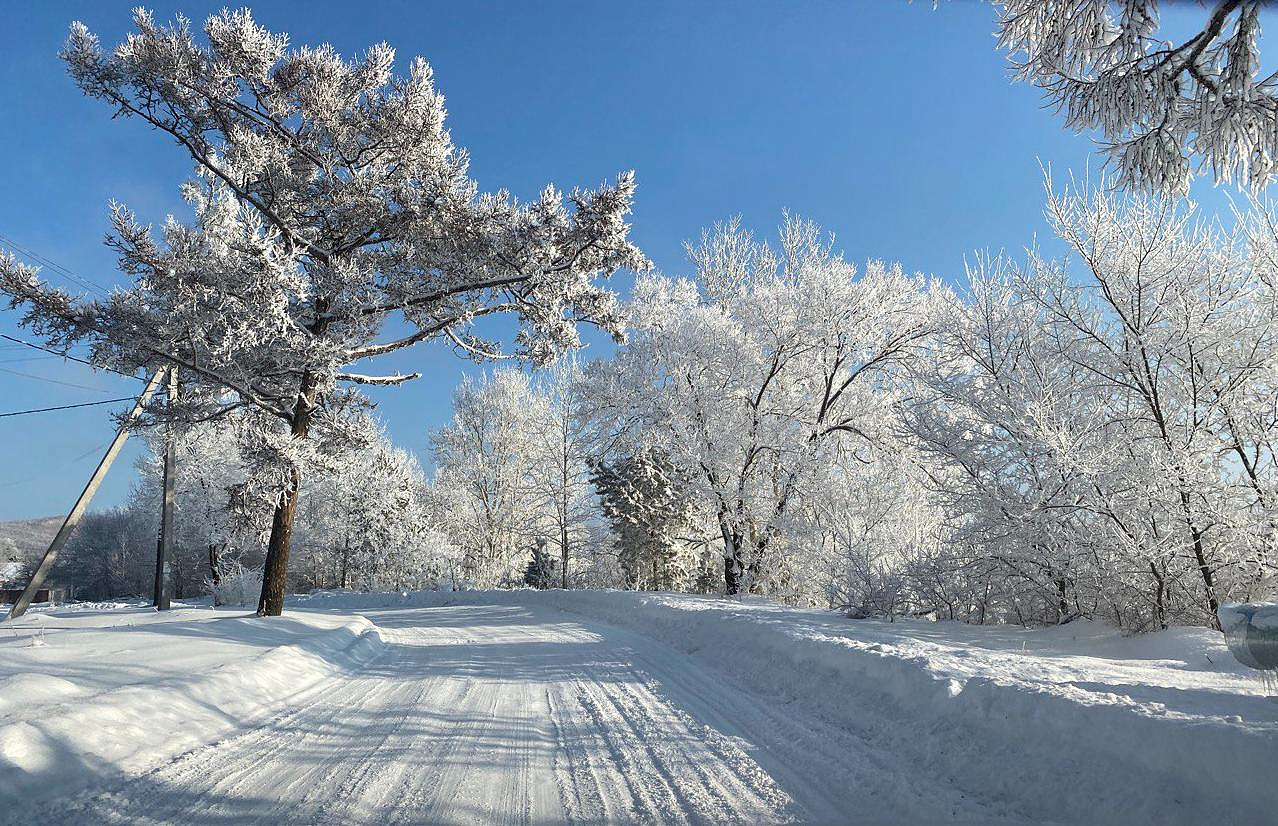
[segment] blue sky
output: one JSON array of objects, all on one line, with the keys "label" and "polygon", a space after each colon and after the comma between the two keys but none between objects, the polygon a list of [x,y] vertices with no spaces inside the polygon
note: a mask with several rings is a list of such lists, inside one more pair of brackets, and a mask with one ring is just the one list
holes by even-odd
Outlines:
[{"label": "blue sky", "polygon": [[[397,48],[401,67],[416,54],[429,59],[448,102],[451,135],[472,154],[472,173],[483,189],[507,188],[520,197],[533,197],[547,183],[593,186],[627,168],[638,171],[633,237],[662,271],[684,272],[682,241],[734,213],[762,234],[770,232],[786,208],[830,229],[851,260],[882,258],[946,278],[961,278],[964,256],[981,249],[1017,251],[1043,233],[1041,161],[1061,175],[1096,163],[1089,137],[1067,133],[1034,88],[1010,83],[1005,57],[993,48],[994,10],[984,3],[887,0],[596,3],[580,2],[307,2],[254,4],[258,22],[291,34],[293,44],[329,42],[348,55],[384,39]],[[112,120],[105,105],[82,97],[55,57],[71,20],[80,18],[111,47],[129,30],[131,2],[41,2],[10,18],[0,34],[0,193],[0,234],[105,288],[118,282],[113,259],[101,243],[113,197],[155,224],[182,208],[177,189],[191,168],[180,148],[134,121]],[[106,406],[0,420],[0,521],[66,512],[113,433]],[[394,441],[426,456],[428,432],[448,418],[450,392],[464,373],[477,370],[438,345],[399,354],[386,366],[423,371],[422,381],[374,394]],[[56,359],[20,360],[41,354],[0,340],[0,412],[119,397],[136,391],[136,383]],[[110,476],[94,506],[118,504],[129,495],[136,444]],[[149,7],[164,21],[181,12],[199,23],[221,3],[159,3]],[[1190,5],[1164,13],[1172,27],[1202,17],[1203,9]],[[1200,184],[1194,193],[1210,211],[1224,207],[1225,194]],[[16,312],[0,310],[0,332],[25,338]],[[593,354],[607,350],[599,336],[590,336]]]}]

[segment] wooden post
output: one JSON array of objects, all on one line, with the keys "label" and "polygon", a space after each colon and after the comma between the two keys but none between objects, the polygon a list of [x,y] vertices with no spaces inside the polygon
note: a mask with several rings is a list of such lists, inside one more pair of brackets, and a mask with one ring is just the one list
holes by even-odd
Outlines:
[{"label": "wooden post", "polygon": [[[162,509],[157,551],[153,599],[156,610],[170,610],[170,593],[169,584],[172,578],[174,489],[175,485],[175,443],[171,425],[166,430],[163,475]],[[178,389],[178,370],[174,367],[168,370],[168,404],[171,408],[177,399]]]},{"label": "wooden post", "polygon": [[167,372],[162,368],[153,375],[131,411],[126,417],[110,446],[57,533],[28,584],[8,615],[9,620],[16,619],[24,614],[53,566],[59,553],[80,521],[109,468],[118,455],[129,435],[129,427],[139,416]]}]

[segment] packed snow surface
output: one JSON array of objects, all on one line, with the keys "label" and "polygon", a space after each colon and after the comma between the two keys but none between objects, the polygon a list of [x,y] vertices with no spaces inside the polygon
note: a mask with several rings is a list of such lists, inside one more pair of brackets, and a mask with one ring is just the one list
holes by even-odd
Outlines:
[{"label": "packed snow surface", "polygon": [[854,621],[824,612],[698,597],[610,592],[519,591],[369,595],[325,593],[293,599],[284,618],[261,620],[239,611],[186,605],[164,615],[129,602],[40,611],[0,627],[0,822],[83,823],[858,823],[1123,823],[1269,822],[1278,805],[1278,705],[1265,697],[1261,682],[1229,656],[1219,633],[1187,628],[1132,639],[1087,623],[1042,630],[961,626],[953,623]]}]

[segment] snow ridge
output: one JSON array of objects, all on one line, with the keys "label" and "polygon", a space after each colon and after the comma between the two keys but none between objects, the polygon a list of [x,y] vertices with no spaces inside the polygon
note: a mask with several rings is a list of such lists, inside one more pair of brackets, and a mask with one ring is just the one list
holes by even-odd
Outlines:
[{"label": "snow ridge", "polygon": [[[12,814],[21,811],[34,791],[55,786],[63,799],[120,774],[136,774],[242,728],[259,723],[276,710],[322,688],[324,681],[336,673],[358,669],[378,656],[385,648],[380,629],[365,617],[357,616],[335,627],[301,627],[296,642],[275,646],[257,655],[187,675],[112,687],[85,697],[86,688],[63,678],[25,672],[0,678],[0,698],[10,698],[10,709],[0,703],[0,811]],[[245,638],[253,638],[255,619],[227,617],[221,621],[244,624],[238,631]]]}]

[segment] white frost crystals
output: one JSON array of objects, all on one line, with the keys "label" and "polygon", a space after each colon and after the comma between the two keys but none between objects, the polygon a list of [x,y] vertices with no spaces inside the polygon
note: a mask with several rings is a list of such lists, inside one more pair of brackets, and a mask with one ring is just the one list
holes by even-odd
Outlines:
[{"label": "white frost crystals", "polygon": [[1261,0],[1217,0],[1204,4],[1207,17],[1198,30],[1176,43],[1159,34],[1159,0],[1001,0],[999,44],[1009,52],[1020,78],[1045,89],[1049,103],[1064,114],[1067,126],[1077,131],[1099,129],[1107,153],[1124,183],[1138,190],[1184,193],[1191,179],[1190,156],[1199,155],[1217,182],[1237,181],[1258,187],[1270,182],[1278,152],[1278,97],[1275,93],[1275,75],[1261,76],[1259,44]]}]

